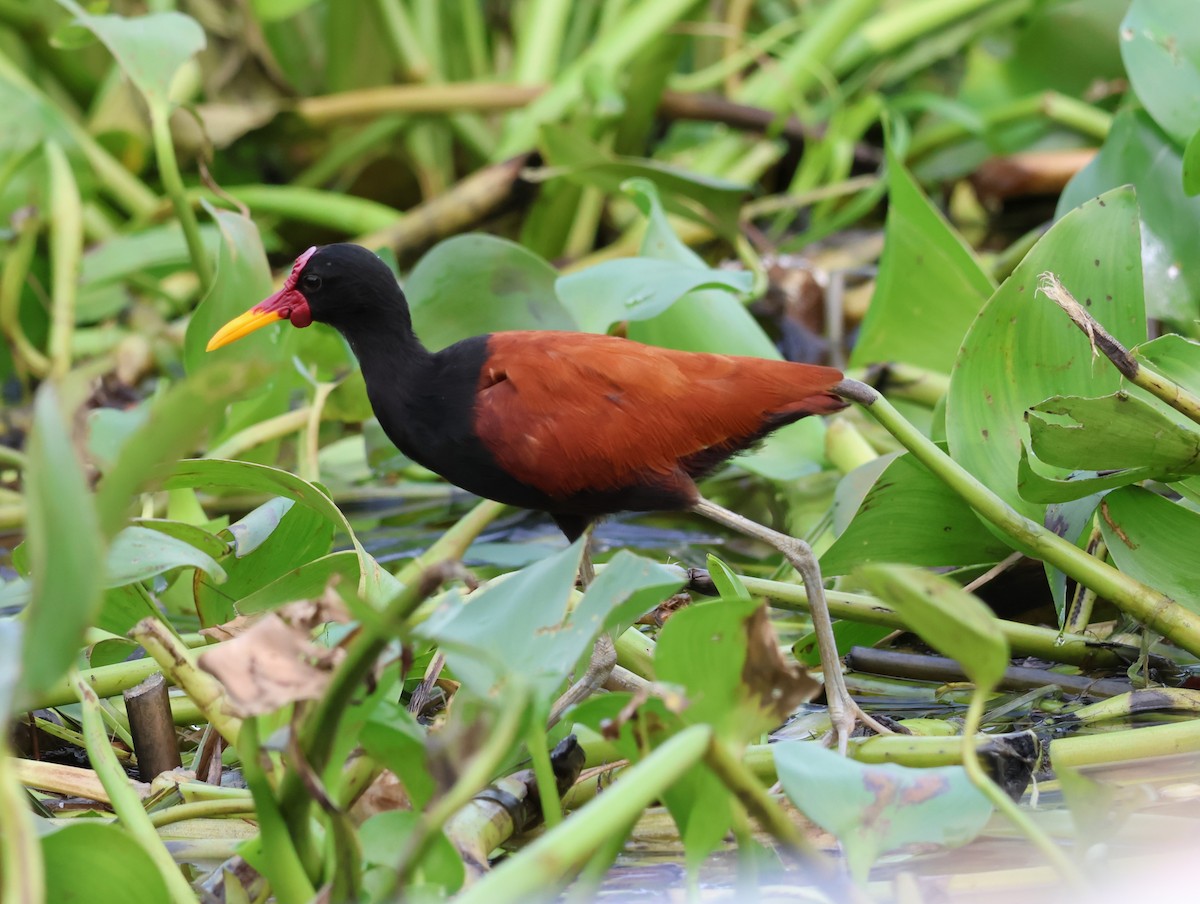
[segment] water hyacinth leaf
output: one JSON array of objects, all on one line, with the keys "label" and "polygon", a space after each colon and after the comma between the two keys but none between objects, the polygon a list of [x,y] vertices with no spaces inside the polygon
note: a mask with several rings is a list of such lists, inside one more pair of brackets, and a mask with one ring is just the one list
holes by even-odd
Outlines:
[{"label": "water hyacinth leaf", "polygon": [[118,15],[90,15],[72,0],[59,0],[60,4],[73,13],[78,23],[94,33],[108,49],[122,70],[142,95],[151,109],[165,114],[171,107],[171,87],[177,73],[192,57],[206,46],[205,32],[193,18],[176,12],[160,12],[137,17],[126,17]]},{"label": "water hyacinth leaf", "polygon": [[143,580],[179,568],[196,568],[218,582],[225,580],[225,572],[211,556],[192,545],[167,533],[131,525],[118,533],[110,545],[107,560],[107,579],[109,586],[119,586]]},{"label": "water hyacinth leaf", "polygon": [[102,601],[105,548],[95,506],[71,439],[58,388],[54,383],[44,382],[34,400],[33,424],[28,443],[29,464],[24,473],[24,494],[27,506],[26,543],[31,585],[31,601],[25,612],[25,641],[23,650],[20,700],[34,698],[64,674],[81,646],[86,628],[92,624]]},{"label": "water hyacinth leaf", "polygon": [[[1200,199],[1186,197],[1180,190],[1182,175],[1181,151],[1142,109],[1125,109],[1117,114],[1100,153],[1072,179],[1060,197],[1056,213],[1061,216],[1098,195],[1119,186],[1132,185],[1137,194],[1142,224],[1142,259],[1146,315],[1169,321],[1181,330],[1190,330],[1196,315],[1195,299],[1200,293],[1200,271],[1185,264],[1200,255]],[[1092,309],[1093,313],[1112,330],[1102,312]]]},{"label": "water hyacinth leaf", "polygon": [[[208,366],[228,366],[234,362],[255,361],[278,364],[288,359],[295,336],[294,329],[281,327],[257,330],[236,342],[210,352],[206,351],[207,343],[223,325],[270,295],[273,289],[271,273],[258,228],[252,220],[238,212],[217,209],[205,202],[204,207],[214,221],[219,235],[213,284],[189,320],[184,342],[183,358],[186,370],[193,374]],[[264,418],[279,411],[262,413]]]},{"label": "water hyacinth leaf", "polygon": [[[182,229],[177,222],[113,236],[91,247],[82,258],[80,276],[81,286],[102,286],[141,274],[161,275],[190,267],[191,260]],[[221,237],[218,228],[207,224],[200,227],[200,236],[211,260],[218,254]],[[246,308],[254,302],[246,302]]]},{"label": "water hyacinth leaf", "polygon": [[754,278],[748,272],[701,269],[676,262],[644,257],[607,261],[577,273],[559,277],[554,288],[564,306],[582,331],[604,333],[614,324],[623,321],[643,320],[659,315],[689,292],[700,289],[713,289],[738,294],[749,293]]},{"label": "water hyacinth leaf", "polygon": [[145,421],[125,440],[115,465],[106,473],[97,490],[96,505],[105,535],[112,536],[126,523],[129,504],[136,494],[150,490],[166,474],[162,466],[192,453],[207,429],[218,419],[230,400],[263,378],[268,366],[260,362],[241,362],[206,369],[177,384],[155,400]]},{"label": "water hyacinth leaf", "polygon": [[570,605],[583,549],[582,539],[564,550],[510,575],[507,579],[465,597],[452,591],[419,630],[420,635],[437,643],[446,654],[447,663],[475,695],[486,698],[513,675],[530,684],[536,696],[547,700],[590,649],[601,631],[632,621],[678,588],[683,581],[678,573],[622,550],[597,577],[572,612]]},{"label": "water hyacinth leaf", "polygon": [[931,203],[888,145],[887,168],[889,198],[885,240],[875,291],[851,357],[851,366],[862,366],[885,361],[903,361],[946,374],[951,371],[964,335],[995,287],[969,247]]},{"label": "water hyacinth leaf", "polygon": [[[375,886],[375,880],[381,880],[395,869],[396,851],[403,846],[404,841],[417,827],[421,819],[421,813],[404,810],[391,810],[374,814],[362,824],[359,835],[362,846],[362,858],[367,869],[363,878],[365,888],[369,891]],[[465,881],[465,870],[461,856],[443,832],[439,830],[434,835],[420,862],[421,887],[431,898],[455,893]]]},{"label": "water hyacinth leaf", "polygon": [[1095,470],[1146,468],[1160,474],[1181,474],[1200,473],[1200,425],[1185,426],[1172,417],[1162,403],[1152,404],[1124,390],[1101,398],[1059,397],[1034,405],[1027,413],[1032,452],[1040,461],[1050,465]]},{"label": "water hyacinth leaf", "polygon": [[[544,259],[513,242],[485,234],[466,234],[442,241],[425,254],[413,269],[404,285],[416,333],[431,350],[439,350],[459,340],[483,333],[510,330],[576,330],[576,322],[559,303],[554,289],[557,272]],[[471,266],[462,266],[465,259]]]},{"label": "water hyacinth leaf", "polygon": [[1137,202],[1131,189],[1117,189],[1066,215],[1048,231],[988,302],[967,334],[953,372],[946,410],[946,428],[950,451],[955,460],[1024,515],[1041,521],[1041,507],[1019,497],[1018,470],[1025,409],[1056,395],[1090,395],[1118,390],[1121,376],[1106,359],[1094,357],[1087,339],[1055,305],[1035,294],[1038,275],[1053,268],[1073,294],[1128,348],[1145,339],[1145,315],[1142,302],[1141,249]]},{"label": "water hyacinth leaf", "polygon": [[150,402],[146,400],[129,409],[109,408],[95,409],[87,413],[87,437],[86,444],[88,457],[103,474],[109,471],[115,464],[126,441],[146,421],[150,411]]},{"label": "water hyacinth leaf", "polygon": [[67,823],[43,836],[41,840],[46,882],[45,900],[59,902],[89,901],[98,904],[158,904],[172,899],[156,865],[144,848],[122,827],[88,819],[54,820]]},{"label": "water hyacinth leaf", "polygon": [[784,659],[765,606],[756,600],[732,598],[693,606],[676,612],[663,628],[655,652],[655,675],[660,681],[683,686],[688,703],[681,716],[688,722],[709,724],[720,735],[743,744],[783,722],[797,707],[814,696],[819,687],[794,664]]},{"label": "water hyacinth leaf", "polygon": [[[685,350],[779,358],[779,352],[742,303],[724,290],[701,289],[687,294],[662,313],[650,319],[633,321],[629,324],[628,337],[648,344]],[[671,227],[654,184],[645,179],[637,178],[626,181],[622,187],[631,197],[648,222],[641,249],[641,256],[672,261],[706,271],[708,265],[678,238]]]},{"label": "water hyacinth leaf", "polygon": [[228,532],[234,538],[234,553],[221,561],[228,574],[228,580],[217,586],[200,578],[193,586],[197,609],[205,625],[223,623],[242,611],[237,602],[328,553],[331,547],[334,527],[331,521],[312,509],[281,497],[276,497],[253,511],[240,521],[229,526]]},{"label": "water hyacinth leaf", "polygon": [[[1195,579],[1195,551],[1200,548],[1200,514],[1143,488],[1131,486],[1116,490],[1106,496],[1100,506],[1100,526],[1112,560],[1121,571],[1173,598],[1176,602],[1194,612],[1200,612],[1200,588]],[[1192,563],[1185,567],[1180,563]]]},{"label": "water hyacinth leaf", "polygon": [[816,744],[790,741],[772,745],[777,772],[786,794],[811,820],[840,839],[853,877],[862,884],[879,855],[912,844],[937,844],[952,847],[966,844],[981,832],[992,813],[992,805],[971,782],[962,767],[912,768],[894,764],[866,765],[839,755]]},{"label": "water hyacinth leaf", "polygon": [[921,569],[908,566],[873,564],[856,569],[855,575],[877,596],[895,609],[908,627],[939,652],[958,661],[969,678],[983,692],[990,691],[1001,678],[1009,662],[1009,647],[990,609],[976,597],[949,579]]},{"label": "water hyacinth leaf", "polygon": [[1133,0],[1120,29],[1122,57],[1134,91],[1156,122],[1180,145],[1184,145],[1200,126],[1200,113],[1194,100],[1200,95],[1200,25],[1195,16],[1195,5],[1188,0]]},{"label": "water hyacinth leaf", "polygon": [[711,579],[716,587],[719,595],[722,599],[731,600],[748,601],[752,599],[751,595],[739,576],[723,561],[714,555],[708,554],[706,562],[707,568]]},{"label": "water hyacinth leaf", "polygon": [[[1194,394],[1200,394],[1200,343],[1175,333],[1169,333],[1143,344],[1132,351],[1135,358],[1151,366],[1163,375],[1175,381]],[[1170,408],[1167,415],[1175,416],[1176,412]]]},{"label": "water hyacinth leaf", "polygon": [[1065,477],[1058,477],[1062,470],[1054,469],[1052,473],[1043,474],[1038,469],[1037,459],[1031,456],[1027,446],[1023,445],[1018,468],[1018,487],[1022,498],[1034,503],[1060,503],[1081,499],[1094,494],[1149,479],[1159,479],[1168,475],[1146,467],[1126,468],[1102,475],[1097,471],[1082,470],[1069,472]]},{"label": "water hyacinth leaf", "polygon": [[426,757],[427,731],[401,703],[385,699],[377,704],[362,729],[361,740],[364,750],[400,778],[415,809],[424,808],[437,790],[436,782],[429,772]]},{"label": "water hyacinth leaf", "polygon": [[235,608],[239,614],[247,615],[268,610],[289,602],[318,596],[332,580],[345,581],[352,585],[359,580],[361,568],[358,555],[353,551],[339,551],[310,561],[286,573],[257,590],[252,592],[237,600]]},{"label": "water hyacinth leaf", "polygon": [[133,520],[133,525],[168,535],[192,546],[214,559],[218,560],[229,552],[229,543],[206,529],[189,522],[164,519],[145,518]]},{"label": "water hyacinth leaf", "polygon": [[[951,489],[906,452],[888,463],[864,498],[846,528],[821,557],[822,572],[829,576],[848,573],[860,563],[878,561],[902,561],[925,566],[956,566],[996,562],[1008,555],[1010,548],[994,536],[963,500]],[[879,466],[873,462],[863,466],[873,471]]]}]

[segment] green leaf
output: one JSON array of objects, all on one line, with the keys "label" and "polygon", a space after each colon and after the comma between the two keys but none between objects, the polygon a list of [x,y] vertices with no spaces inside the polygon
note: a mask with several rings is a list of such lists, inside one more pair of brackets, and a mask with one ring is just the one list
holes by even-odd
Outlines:
[{"label": "green leaf", "polygon": [[1195,15],[1196,9],[1191,0],[1133,0],[1120,29],[1122,57],[1132,86],[1139,99],[1156,121],[1180,146],[1200,127],[1200,112],[1195,103],[1200,94],[1200,24]]},{"label": "green leaf", "polygon": [[289,18],[313,5],[317,0],[251,0],[251,8],[259,22],[274,22]]},{"label": "green leaf", "polygon": [[105,44],[122,70],[142,95],[151,109],[166,113],[171,107],[171,86],[180,68],[207,45],[204,31],[193,18],[176,12],[164,12],[135,17],[112,15],[97,16],[88,14],[74,0],[59,0],[60,4],[75,14],[77,22],[91,31]]},{"label": "green leaf", "polygon": [[1168,415],[1162,406],[1148,402],[1124,390],[1101,398],[1059,397],[1034,405],[1027,413],[1032,451],[1043,463],[1063,467],[1097,470],[1145,468],[1159,474],[1183,474],[1200,473],[1200,426],[1191,429]]},{"label": "green leaf", "polygon": [[[1176,381],[1193,393],[1200,393],[1200,343],[1177,334],[1169,333],[1134,348],[1132,352],[1135,358],[1146,363],[1164,375]],[[1172,409],[1165,409],[1170,416],[1180,416]]]},{"label": "green leaf", "polygon": [[21,673],[23,626],[19,620],[11,618],[0,619],[0,722],[7,725],[13,712]]},{"label": "green leaf", "polygon": [[573,610],[570,606],[583,548],[583,540],[465,598],[452,591],[417,633],[435,642],[444,650],[449,667],[476,696],[486,698],[513,675],[533,688],[535,695],[548,699],[591,648],[601,631],[636,619],[681,585],[679,574],[622,550],[602,571]]},{"label": "green leaf", "polygon": [[[210,290],[196,308],[188,324],[184,342],[183,357],[186,371],[195,373],[208,366],[226,367],[235,362],[255,361],[280,365],[290,357],[295,331],[288,325],[258,330],[236,342],[209,353],[205,349],[210,339],[224,324],[264,299],[273,291],[271,273],[258,229],[254,222],[240,213],[216,209],[205,202],[205,208],[214,220],[220,237],[217,249],[215,277]],[[263,419],[279,412],[263,412]]]},{"label": "green leaf", "polygon": [[333,578],[354,582],[359,580],[361,569],[359,557],[354,551],[339,551],[310,561],[284,574],[257,590],[250,593],[236,601],[235,608],[237,613],[245,615],[268,610],[289,602],[318,596]]},{"label": "green leaf", "polygon": [[107,577],[109,586],[119,586],[143,580],[182,567],[196,568],[218,581],[224,581],[225,573],[219,564],[206,553],[182,540],[162,532],[138,526],[130,526],[118,533],[109,549],[107,561]]},{"label": "green leaf", "polygon": [[1125,487],[1108,494],[1100,505],[1100,526],[1111,558],[1121,571],[1173,598],[1176,602],[1194,612],[1200,612],[1200,588],[1195,579],[1195,551],[1200,548],[1200,514],[1140,487]]},{"label": "green leaf", "polygon": [[1021,498],[1017,488],[1024,410],[1052,396],[1115,391],[1121,377],[1106,359],[1094,357],[1087,339],[1054,304],[1036,294],[1038,274],[1053,269],[1077,298],[1128,348],[1145,339],[1145,316],[1142,304],[1141,251],[1137,203],[1131,190],[1117,189],[1065,216],[1042,238],[989,301],[969,331],[952,375],[946,410],[946,428],[950,451],[955,460],[1020,512],[1040,522],[1042,507]]},{"label": "green leaf", "polygon": [[[628,337],[648,344],[686,350],[748,355],[779,359],[779,353],[761,328],[741,303],[725,291],[701,289],[688,294],[656,317],[630,322]],[[673,261],[701,270],[708,270],[704,261],[678,239],[671,227],[653,183],[641,178],[628,180],[623,187],[649,222],[641,249],[641,256]]]},{"label": "green leaf", "polygon": [[893,607],[908,627],[939,652],[956,660],[981,692],[991,692],[1009,664],[1009,647],[992,612],[982,601],[947,578],[911,566],[872,564],[860,568],[854,573],[876,596]]},{"label": "green leaf", "polygon": [[1058,478],[1062,471],[1055,468],[1053,474],[1044,474],[1038,471],[1037,458],[1031,457],[1027,446],[1023,445],[1018,468],[1018,487],[1022,498],[1035,503],[1062,503],[1080,499],[1118,487],[1165,476],[1154,469],[1143,467],[1123,469],[1101,476],[1098,471],[1082,470],[1072,471],[1064,478]]},{"label": "green leaf", "polygon": [[625,258],[601,263],[580,272],[561,277],[556,281],[555,290],[564,307],[571,314],[581,330],[602,333],[618,322],[650,319],[664,312],[683,296],[697,289],[716,289],[743,295],[750,291],[753,279],[749,272],[695,268],[690,265],[651,258]]},{"label": "green leaf", "polygon": [[[1117,113],[1102,149],[1093,161],[1073,178],[1059,199],[1058,216],[1110,189],[1129,184],[1136,190],[1142,225],[1142,253],[1146,315],[1169,321],[1181,329],[1191,329],[1196,315],[1196,298],[1200,296],[1200,271],[1184,264],[1200,256],[1200,199],[1186,197],[1180,190],[1183,163],[1178,149],[1142,109],[1127,109]],[[1107,314],[1093,308],[1092,313],[1107,324]],[[1110,294],[1119,297],[1111,288],[1092,297],[1098,299]],[[1080,248],[1084,260],[1095,256]],[[1048,268],[1058,270],[1057,265],[1047,261]],[[1072,287],[1077,297],[1083,296]]]},{"label": "green leaf", "polygon": [[[396,853],[410,833],[414,831],[422,817],[421,813],[405,810],[391,810],[374,814],[359,828],[364,865],[382,868],[377,875],[380,879],[394,870]],[[420,862],[419,871],[421,881],[416,890],[424,892],[428,900],[436,900],[457,891],[466,879],[462,857],[440,829],[434,835]],[[368,890],[373,886],[372,873],[369,869],[364,876],[364,884]]]},{"label": "green leaf", "polygon": [[514,242],[484,234],[467,234],[442,241],[425,254],[411,272],[404,287],[411,309],[415,331],[429,348],[435,351],[472,335],[507,330],[574,330],[577,324],[558,302],[554,288],[557,273],[546,261]]},{"label": "green leaf", "polygon": [[69,434],[56,384],[46,381],[39,389],[34,402],[33,425],[28,444],[29,464],[24,474],[24,494],[28,508],[26,519],[26,543],[33,595],[26,612],[20,699],[33,699],[62,676],[70,666],[101,605],[104,573],[104,541],[93,500]]},{"label": "green leaf", "polygon": [[1185,193],[1190,196],[1200,195],[1200,128],[1189,140],[1184,150],[1182,161],[1182,180]]},{"label": "green leaf", "polygon": [[41,838],[46,883],[44,900],[64,904],[158,904],[172,899],[162,877],[150,856],[123,827],[94,820],[53,820],[66,823]]},{"label": "green leaf", "polygon": [[894,764],[868,765],[838,755],[814,743],[790,741],[771,745],[778,774],[786,794],[810,819],[837,837],[843,845],[852,875],[859,883],[865,883],[871,866],[879,855],[912,844],[935,844],[954,847],[968,843],[984,829],[993,808],[960,767],[912,768]]},{"label": "green leaf", "polygon": [[878,362],[899,361],[946,373],[951,371],[964,336],[995,287],[968,246],[929,201],[888,145],[887,156],[889,199],[884,248],[875,290],[851,358],[852,366],[863,366]]},{"label": "green leaf", "polygon": [[[892,460],[874,482],[844,530],[821,557],[822,572],[828,576],[845,574],[864,562],[908,562],[915,565],[936,566],[972,565],[999,561],[1012,550],[996,538],[958,495],[906,452]],[[854,485],[854,475],[860,470],[878,474],[879,462],[870,462],[843,479]]]},{"label": "green leaf", "polygon": [[722,599],[731,600],[748,601],[752,599],[751,595],[739,576],[724,562],[714,555],[709,554],[706,560],[707,568],[709,575],[717,589],[719,595]]},{"label": "green leaf", "polygon": [[426,745],[428,739],[426,730],[400,703],[389,700],[380,700],[361,731],[361,743],[368,754],[400,778],[415,809],[423,809],[437,791],[436,782],[429,772]]},{"label": "green leaf", "polygon": [[125,524],[130,503],[136,494],[152,489],[165,474],[164,465],[192,452],[209,426],[213,424],[233,398],[262,379],[267,367],[254,361],[208,368],[188,378],[157,398],[144,422],[123,443],[116,464],[108,471],[97,490],[96,505],[105,535],[112,536]]},{"label": "green leaf", "polygon": [[[112,236],[92,247],[83,256],[80,275],[81,286],[99,286],[127,279],[139,274],[162,275],[190,267],[191,259],[182,229],[177,222]],[[220,239],[218,228],[206,225],[200,227],[201,238],[211,260],[218,254]]]}]

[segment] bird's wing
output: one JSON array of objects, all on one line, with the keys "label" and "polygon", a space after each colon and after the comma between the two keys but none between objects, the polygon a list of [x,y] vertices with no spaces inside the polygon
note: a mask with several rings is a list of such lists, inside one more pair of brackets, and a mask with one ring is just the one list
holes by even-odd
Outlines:
[{"label": "bird's wing", "polygon": [[843,377],[836,369],[768,360],[672,351],[608,336],[546,332],[494,333],[490,338],[475,407],[475,430],[501,466],[512,475],[550,495],[561,498],[585,490],[610,490],[634,484],[673,480],[707,455],[718,461],[784,423],[812,413],[835,411],[845,405],[827,390]]}]

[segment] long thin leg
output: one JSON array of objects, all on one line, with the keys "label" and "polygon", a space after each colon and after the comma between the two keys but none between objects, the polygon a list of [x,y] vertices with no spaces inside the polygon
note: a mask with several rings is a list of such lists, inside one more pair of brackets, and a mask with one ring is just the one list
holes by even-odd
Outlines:
[{"label": "long thin leg", "polygon": [[802,540],[782,534],[726,509],[702,497],[693,508],[695,512],[746,535],[763,541],[780,551],[800,575],[805,587],[825,680],[828,709],[839,752],[845,755],[849,737],[858,721],[880,733],[892,733],[863,711],[850,695],[843,677],[830,615],[817,562],[809,545]]},{"label": "long thin leg", "polygon": [[[597,640],[584,675],[570,686],[553,704],[548,721],[548,727],[552,727],[559,721],[566,710],[585,699],[605,685],[616,666],[617,656],[612,637],[605,631]],[[591,539],[591,527],[587,531],[587,540],[579,571],[581,587],[584,593],[596,577],[590,555]]]}]

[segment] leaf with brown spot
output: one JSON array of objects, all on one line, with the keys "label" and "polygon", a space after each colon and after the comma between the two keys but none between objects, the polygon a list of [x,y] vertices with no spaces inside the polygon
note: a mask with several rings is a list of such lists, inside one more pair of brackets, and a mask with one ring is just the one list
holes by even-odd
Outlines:
[{"label": "leaf with brown spot", "polygon": [[762,710],[777,722],[782,722],[802,704],[814,698],[821,689],[821,684],[804,672],[796,662],[787,660],[781,652],[779,639],[767,613],[767,607],[763,605],[758,607],[745,622],[747,653],[741,676],[746,689]]}]

